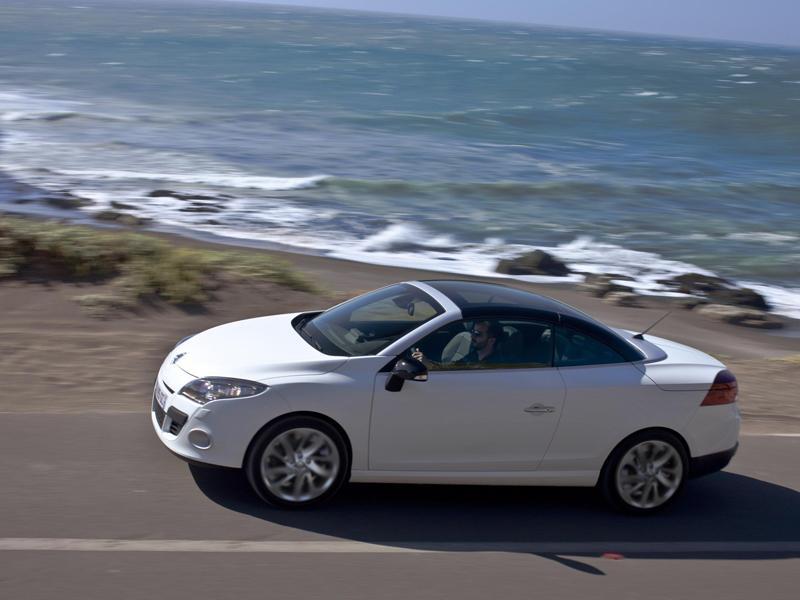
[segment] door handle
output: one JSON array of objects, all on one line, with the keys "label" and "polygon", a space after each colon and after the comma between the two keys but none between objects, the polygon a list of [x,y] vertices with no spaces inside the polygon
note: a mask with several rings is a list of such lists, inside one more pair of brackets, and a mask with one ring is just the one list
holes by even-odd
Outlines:
[{"label": "door handle", "polygon": [[543,413],[553,413],[555,410],[555,408],[551,406],[546,406],[537,403],[527,407],[524,410],[525,412],[538,414]]}]

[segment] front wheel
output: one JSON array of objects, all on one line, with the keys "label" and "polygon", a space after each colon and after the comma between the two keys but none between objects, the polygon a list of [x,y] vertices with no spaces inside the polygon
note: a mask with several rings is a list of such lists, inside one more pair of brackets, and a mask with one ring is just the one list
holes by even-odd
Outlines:
[{"label": "front wheel", "polygon": [[245,468],[250,484],[261,498],[272,505],[289,508],[302,508],[320,504],[328,500],[338,492],[348,475],[350,462],[347,445],[337,429],[321,419],[300,416],[283,419],[263,430],[256,438],[246,460]]},{"label": "front wheel", "polygon": [[638,514],[647,514],[663,509],[675,500],[682,490],[688,473],[688,457],[683,445],[676,436],[668,432],[643,432],[633,436],[620,445],[612,452],[601,473],[599,486],[606,500],[613,506],[626,512]]}]

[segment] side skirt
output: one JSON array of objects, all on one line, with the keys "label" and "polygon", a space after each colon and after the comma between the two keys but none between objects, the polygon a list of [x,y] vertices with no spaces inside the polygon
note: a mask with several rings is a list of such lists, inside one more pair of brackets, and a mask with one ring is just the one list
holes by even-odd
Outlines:
[{"label": "side skirt", "polygon": [[570,486],[583,487],[592,487],[596,485],[600,471],[541,472],[531,471],[507,472],[449,472],[427,471],[392,471],[352,470],[350,482],[379,483],[438,484],[488,485]]}]

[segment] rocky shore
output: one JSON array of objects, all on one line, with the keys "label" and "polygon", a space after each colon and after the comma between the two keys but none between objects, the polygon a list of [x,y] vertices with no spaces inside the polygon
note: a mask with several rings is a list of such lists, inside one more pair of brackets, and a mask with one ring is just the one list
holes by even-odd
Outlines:
[{"label": "rocky shore", "polygon": [[[753,289],[739,286],[724,278],[697,273],[687,273],[657,281],[674,294],[673,306],[687,310],[692,310],[706,317],[734,325],[764,329],[781,329],[786,321],[769,313],[771,307],[764,297]],[[583,273],[585,279],[578,289],[609,304],[633,308],[646,306],[649,297],[633,292],[633,279],[623,274],[607,274]],[[574,272],[562,261],[542,250],[537,250],[512,259],[500,261],[496,269],[498,273],[513,275],[543,275],[561,277]]]},{"label": "rocky shore", "polygon": [[[769,312],[772,308],[764,296],[753,290],[720,277],[698,273],[685,273],[656,281],[671,297],[665,301],[671,309],[690,311],[705,318],[736,326],[760,329],[781,329],[793,321]],[[634,278],[618,273],[592,273],[576,271],[560,259],[543,250],[535,250],[510,259],[500,260],[495,268],[498,274],[516,277],[534,275],[543,275],[555,278],[579,275],[585,279],[575,289],[612,306],[639,308],[664,304],[665,298],[637,293]],[[96,203],[69,190],[44,191],[4,178],[0,185],[7,197],[1,199],[10,207],[19,206],[36,214],[74,219],[77,210]],[[180,201],[183,205],[181,211],[207,215],[206,224],[219,224],[214,215],[222,212],[233,197],[225,194],[211,195],[163,188],[152,190],[146,194],[150,199],[167,198]],[[138,215],[135,206],[121,201],[111,201],[107,208],[80,213],[84,220],[131,229],[143,229],[153,224],[150,219]]]}]

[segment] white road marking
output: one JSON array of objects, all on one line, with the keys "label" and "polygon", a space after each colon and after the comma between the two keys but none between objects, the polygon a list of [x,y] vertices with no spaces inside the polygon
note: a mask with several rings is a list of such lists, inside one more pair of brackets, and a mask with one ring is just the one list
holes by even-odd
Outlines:
[{"label": "white road marking", "polygon": [[18,538],[0,538],[0,551],[164,552],[270,553],[413,553],[499,552],[542,554],[580,554],[599,555],[609,552],[625,554],[686,554],[701,553],[724,554],[757,553],[800,554],[800,541],[751,542],[745,541],[649,542],[532,542],[455,542],[451,543],[429,542],[370,543],[354,541],[271,541],[135,539]]},{"label": "white road marking", "polygon": [[741,432],[739,436],[756,437],[800,437],[800,433],[759,433]]}]

